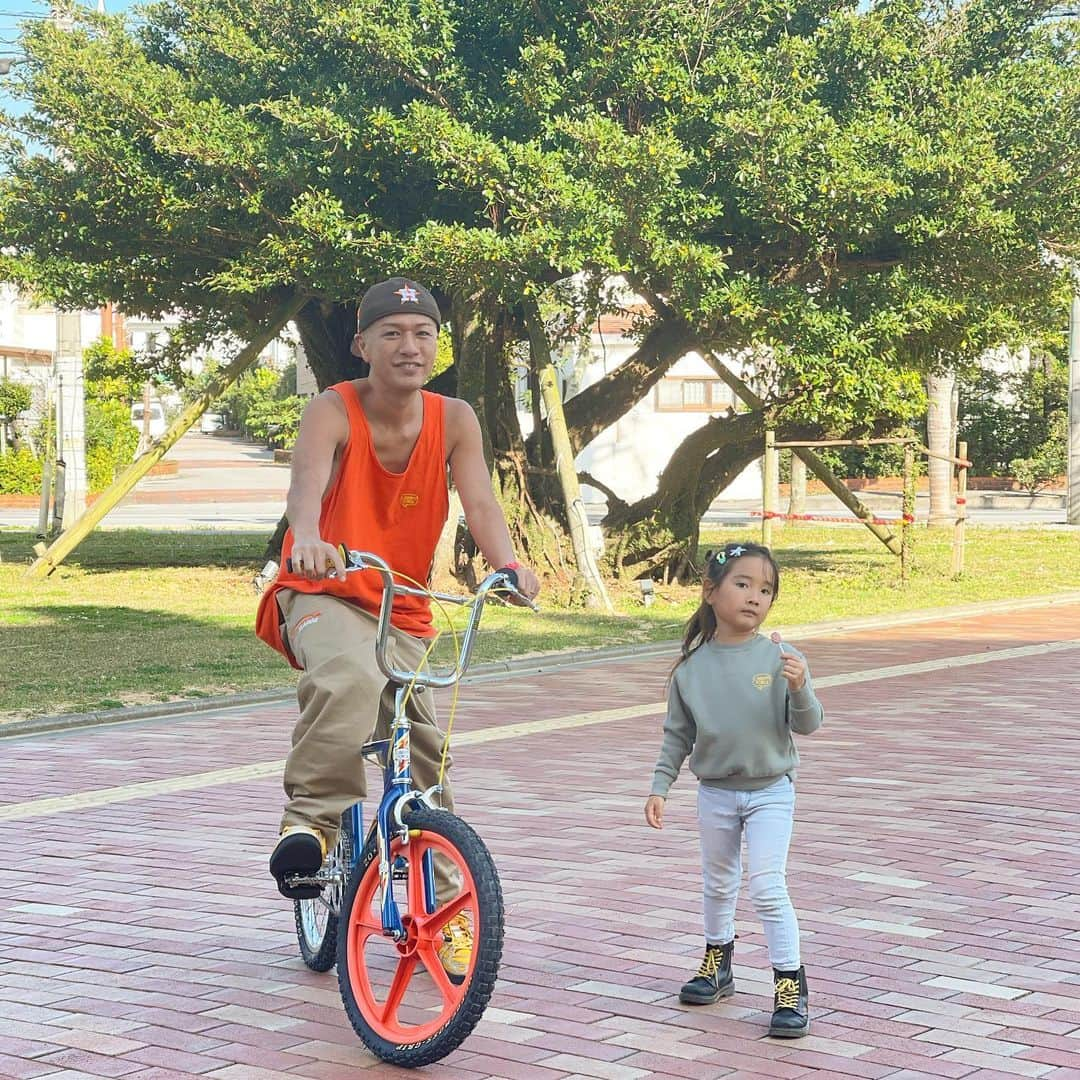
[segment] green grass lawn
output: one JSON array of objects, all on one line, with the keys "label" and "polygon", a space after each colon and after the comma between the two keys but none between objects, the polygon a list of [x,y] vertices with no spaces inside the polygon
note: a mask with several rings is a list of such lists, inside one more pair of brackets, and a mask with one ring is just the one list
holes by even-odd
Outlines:
[{"label": "green grass lawn", "polygon": [[[296,674],[252,635],[257,598],[251,581],[263,562],[265,538],[259,533],[97,531],[45,582],[25,578],[34,538],[25,530],[0,530],[0,720],[287,686]],[[898,561],[863,528],[791,526],[776,529],[774,546],[783,571],[781,594],[769,622],[779,625],[1056,593],[1080,587],[1080,530],[969,526],[966,574],[958,581],[949,577],[949,531],[915,529],[914,567],[908,584],[900,584]],[[655,604],[644,609],[636,582],[627,582],[612,589],[619,612],[615,617],[562,608],[559,595],[544,594],[542,615],[492,606],[486,610],[475,661],[570,649],[674,639],[697,601],[695,588],[657,584]],[[704,539],[709,543],[748,538],[746,529],[711,530]]]}]

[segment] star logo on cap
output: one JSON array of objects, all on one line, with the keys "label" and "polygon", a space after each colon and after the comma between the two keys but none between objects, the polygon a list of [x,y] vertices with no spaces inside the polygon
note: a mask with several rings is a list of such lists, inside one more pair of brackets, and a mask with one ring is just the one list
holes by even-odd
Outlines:
[{"label": "star logo on cap", "polygon": [[397,290],[393,294],[401,296],[401,304],[410,303],[419,303],[419,295],[416,288],[406,285]]}]

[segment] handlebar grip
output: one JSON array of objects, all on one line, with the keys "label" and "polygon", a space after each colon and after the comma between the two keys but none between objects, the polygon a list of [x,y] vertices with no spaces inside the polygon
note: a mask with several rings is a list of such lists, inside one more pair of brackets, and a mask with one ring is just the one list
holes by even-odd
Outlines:
[{"label": "handlebar grip", "polygon": [[519,578],[516,570],[506,567],[498,569],[498,572],[506,577],[514,589],[518,589],[519,585]]}]

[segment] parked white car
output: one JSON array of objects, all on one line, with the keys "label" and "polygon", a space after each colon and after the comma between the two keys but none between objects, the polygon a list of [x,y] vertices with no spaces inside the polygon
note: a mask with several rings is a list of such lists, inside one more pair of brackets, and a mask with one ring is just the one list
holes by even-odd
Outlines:
[{"label": "parked white car", "polygon": [[223,414],[216,412],[204,412],[200,419],[200,425],[199,429],[201,433],[210,434],[222,429],[224,426],[224,418]]},{"label": "parked white car", "polygon": [[[156,439],[162,436],[168,428],[161,403],[157,401],[150,401],[149,406],[149,434],[152,439]],[[144,402],[137,402],[132,405],[131,416],[132,425],[142,434],[144,427]]]}]

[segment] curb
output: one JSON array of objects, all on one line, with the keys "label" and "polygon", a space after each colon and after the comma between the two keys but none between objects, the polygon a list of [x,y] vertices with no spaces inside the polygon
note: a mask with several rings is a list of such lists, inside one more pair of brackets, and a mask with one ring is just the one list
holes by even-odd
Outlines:
[{"label": "curb", "polygon": [[[293,699],[295,688],[283,688],[79,713],[37,717],[0,724],[0,739],[175,716],[262,703],[274,703]],[[936,609],[922,609],[890,615],[845,618],[808,624],[783,625],[770,628],[795,641],[868,630],[955,619],[970,616],[1076,603],[1080,603],[1080,590],[1064,593],[1011,600],[993,601]],[[478,665],[461,680],[463,685],[496,681],[520,674],[540,675],[564,667],[581,667],[623,660],[643,660],[658,656],[675,656],[679,646],[678,638],[632,646],[610,646],[595,649],[536,654]]]}]

